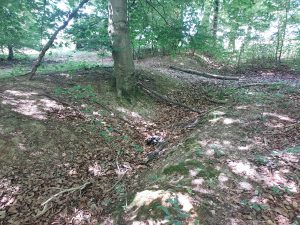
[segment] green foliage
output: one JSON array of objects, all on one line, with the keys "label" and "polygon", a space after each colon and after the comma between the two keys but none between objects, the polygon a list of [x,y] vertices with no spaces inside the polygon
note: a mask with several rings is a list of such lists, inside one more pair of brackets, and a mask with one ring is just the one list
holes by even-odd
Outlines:
[{"label": "green foliage", "polygon": [[91,13],[87,14],[86,13],[82,13],[76,18],[73,26],[69,28],[66,32],[76,46],[76,49],[85,50],[91,50],[110,49],[111,44],[110,43],[108,32],[107,33],[108,27],[108,23],[107,2],[105,1],[100,1],[93,3],[96,10]]},{"label": "green foliage", "polygon": [[90,85],[85,86],[77,85],[76,86],[69,88],[57,88],[54,90],[54,94],[57,95],[66,95],[76,100],[88,100],[92,101],[96,97],[96,93],[94,91],[93,87]]},{"label": "green foliage", "polygon": [[192,168],[196,170],[198,174],[198,176],[203,177],[207,179],[218,177],[217,176],[221,173],[210,165],[206,165],[196,160],[187,160],[187,161],[179,163],[175,165],[171,165],[165,168],[164,167],[163,173],[167,175],[170,175],[176,173],[184,175],[188,175],[189,173],[190,168]]},{"label": "green foliage", "polygon": [[184,163],[180,163],[176,165],[171,165],[167,167],[163,170],[163,173],[167,175],[170,175],[174,173],[180,173],[178,174],[188,175],[189,170],[186,167]]},{"label": "green foliage", "polygon": [[289,194],[289,195],[293,193],[289,190],[291,189],[285,186],[281,185],[279,186],[273,186],[271,187],[271,191],[276,195],[281,196],[279,195]]},{"label": "green foliage", "polygon": [[169,221],[168,224],[172,224],[181,225],[184,220],[190,217],[190,215],[182,210],[182,206],[179,203],[178,199],[176,198],[171,198],[166,200],[167,201],[165,202],[170,204],[170,207],[168,207],[161,205],[156,206],[156,209],[161,210],[164,216],[164,218],[168,220]]},{"label": "green foliage", "polygon": [[143,147],[137,144],[132,144],[132,146],[134,150],[135,151],[139,153],[145,152],[144,151]]},{"label": "green foliage", "polygon": [[35,14],[31,10],[32,6],[30,2],[21,0],[17,1],[9,1],[5,0],[0,2],[0,46],[5,47],[9,45],[15,48],[25,47],[29,47],[34,48],[38,43],[39,38],[37,38],[38,34],[37,33],[37,28],[35,22]]},{"label": "green foliage", "polygon": [[277,186],[273,186],[271,189],[274,194],[277,195],[282,195],[283,194],[282,190],[278,187]]},{"label": "green foliage", "polygon": [[52,64],[43,64],[38,68],[38,72],[43,74],[48,73],[60,72],[64,72],[66,71],[71,74],[74,72],[76,72],[82,70],[86,70],[91,69],[98,66],[98,64],[86,62],[85,61],[73,62],[75,61],[71,61],[67,62],[61,63],[50,65]]},{"label": "green foliage", "polygon": [[268,160],[264,157],[260,155],[256,155],[254,159],[255,163],[259,165],[266,165],[268,162]]},{"label": "green foliage", "polygon": [[294,146],[296,147],[287,148],[285,151],[289,153],[291,153],[300,154],[300,146]]},{"label": "green foliage", "polygon": [[241,200],[240,204],[251,209],[256,210],[254,211],[259,212],[267,209],[269,207],[266,205],[261,204],[257,203],[254,203],[244,199],[245,200]]},{"label": "green foliage", "polygon": [[[175,54],[185,51],[204,54],[224,63],[241,66],[242,62],[248,65],[266,67],[273,66],[279,62],[281,58],[289,59],[293,65],[299,64],[300,52],[300,34],[298,27],[300,21],[299,12],[300,6],[299,1],[293,0],[289,1],[285,0],[272,1],[268,0],[246,1],[233,0],[229,1],[219,1],[221,11],[215,11],[214,1],[187,0],[161,1],[136,1],[130,0],[128,10],[130,35],[135,54],[139,56],[146,52],[150,55],[161,54]],[[30,1],[22,0],[11,1],[7,0],[2,0],[0,4],[0,47],[6,48],[10,45],[15,49],[27,48],[40,49],[42,42],[48,39],[66,17],[66,15],[80,2],[76,0],[62,1],[56,0],[34,0]],[[107,29],[108,25],[107,21],[108,17],[107,1],[89,1],[88,10],[81,10],[74,19],[74,23],[66,30],[64,39],[70,40],[56,40],[55,46],[69,45],[70,41],[74,43],[77,49],[96,50],[110,50],[111,46]],[[216,13],[218,20],[212,20]],[[215,26],[217,34],[212,30]]]}]

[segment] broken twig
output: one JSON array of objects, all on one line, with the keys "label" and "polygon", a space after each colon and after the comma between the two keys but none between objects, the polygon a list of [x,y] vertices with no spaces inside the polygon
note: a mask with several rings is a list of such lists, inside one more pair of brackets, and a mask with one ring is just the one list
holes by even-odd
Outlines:
[{"label": "broken twig", "polygon": [[35,217],[36,218],[40,217],[41,216],[47,212],[49,208],[48,205],[51,201],[58,197],[59,197],[65,193],[72,193],[78,190],[80,190],[80,192],[85,189],[85,188],[91,184],[91,182],[86,182],[86,183],[80,186],[67,189],[61,191],[52,196],[40,205],[43,206],[43,210],[38,213]]}]

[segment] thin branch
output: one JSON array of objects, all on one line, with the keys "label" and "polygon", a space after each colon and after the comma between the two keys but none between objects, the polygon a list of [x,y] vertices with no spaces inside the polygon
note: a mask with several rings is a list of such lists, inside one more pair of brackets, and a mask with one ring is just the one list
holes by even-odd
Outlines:
[{"label": "thin branch", "polygon": [[112,191],[122,180],[127,172],[126,170],[125,173],[123,173],[120,179],[109,189],[104,192],[104,196],[105,195]]},{"label": "thin branch", "polygon": [[157,10],[151,2],[152,1],[146,0],[146,3],[158,13],[159,15],[169,27],[171,26],[167,20],[159,11],[160,10]]},{"label": "thin branch", "polygon": [[34,217],[37,218],[41,216],[48,211],[51,207],[49,209],[48,205],[51,201],[58,197],[59,197],[65,193],[72,193],[76,191],[76,190],[80,190],[80,192],[85,189],[85,188],[91,184],[91,182],[86,182],[86,183],[80,186],[67,189],[61,191],[52,196],[40,205],[43,206],[44,206],[42,211],[41,211]]}]

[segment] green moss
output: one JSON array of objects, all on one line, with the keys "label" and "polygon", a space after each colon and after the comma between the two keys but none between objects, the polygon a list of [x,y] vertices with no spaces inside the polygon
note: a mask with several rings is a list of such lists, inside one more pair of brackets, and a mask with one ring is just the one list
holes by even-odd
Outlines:
[{"label": "green moss", "polygon": [[168,175],[172,174],[177,173],[185,175],[187,175],[189,171],[188,167],[187,169],[184,163],[180,163],[176,165],[171,165],[165,168],[163,171],[164,174]]},{"label": "green moss", "polygon": [[188,138],[184,143],[184,147],[186,151],[194,150],[194,151],[200,148],[199,144],[197,142],[197,138],[195,137],[190,137],[192,138]]},{"label": "green moss", "polygon": [[186,161],[185,162],[186,167],[187,166],[202,167],[203,167],[203,164],[200,162],[196,160],[188,160]]},{"label": "green moss", "polygon": [[188,175],[191,168],[196,169],[198,173],[198,176],[208,179],[217,177],[217,176],[221,173],[212,166],[208,165],[208,166],[204,164],[199,161],[195,160],[188,160],[184,162],[181,162],[175,165],[171,165],[167,167],[163,170],[164,175],[168,175],[176,173],[184,175]]},{"label": "green moss", "polygon": [[145,220],[149,218],[150,217],[154,219],[162,219],[164,218],[164,214],[163,211],[159,210],[160,205],[161,207],[161,201],[159,200],[155,200],[157,201],[153,201],[150,205],[146,206],[142,206],[138,211],[137,216],[137,220]]},{"label": "green moss", "polygon": [[211,179],[209,178],[214,178],[218,176],[219,176],[220,172],[213,167],[212,166],[208,166],[199,171],[199,172],[198,176],[200,176],[204,178]]}]

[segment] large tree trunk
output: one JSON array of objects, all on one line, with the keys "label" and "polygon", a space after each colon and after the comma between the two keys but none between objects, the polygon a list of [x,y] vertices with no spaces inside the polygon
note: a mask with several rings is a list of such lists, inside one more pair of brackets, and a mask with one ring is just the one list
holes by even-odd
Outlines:
[{"label": "large tree trunk", "polygon": [[131,43],[129,37],[128,27],[127,8],[127,0],[109,0],[108,8],[109,10],[109,23],[108,30],[110,37],[112,45],[112,54],[114,62],[114,67],[113,84],[117,91],[117,95],[129,98],[135,94],[137,87],[137,82],[134,65],[132,51]]},{"label": "large tree trunk", "polygon": [[219,4],[220,4],[219,0],[214,0],[214,8],[213,23],[213,36],[215,41],[216,41],[217,35],[218,25],[219,9]]},{"label": "large tree trunk", "polygon": [[11,60],[15,59],[14,58],[13,46],[12,45],[8,45],[8,55],[7,60],[11,61]]},{"label": "large tree trunk", "polygon": [[32,79],[41,63],[46,53],[52,45],[54,41],[59,33],[61,31],[66,28],[70,21],[75,17],[78,12],[89,0],[82,0],[79,4],[68,16],[67,20],[63,22],[63,24],[55,31],[46,44],[42,49],[37,59],[32,68],[31,72],[27,73],[30,75],[30,79]]}]

